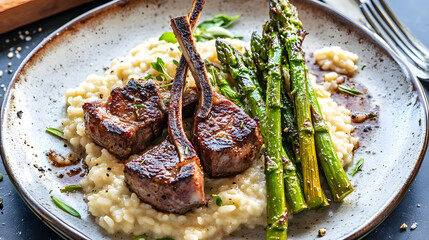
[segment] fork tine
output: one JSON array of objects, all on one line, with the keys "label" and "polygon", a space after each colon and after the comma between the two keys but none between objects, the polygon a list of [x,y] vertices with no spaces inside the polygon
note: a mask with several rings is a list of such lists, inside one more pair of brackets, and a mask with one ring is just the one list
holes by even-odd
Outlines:
[{"label": "fork tine", "polygon": [[409,59],[417,65],[415,66],[425,70],[429,70],[429,66],[419,58],[412,52],[406,47],[404,45],[392,32],[392,31],[385,23],[381,18],[378,13],[374,8],[372,1],[366,1],[361,4],[363,12],[370,23],[374,28],[387,43],[399,54]]},{"label": "fork tine", "polygon": [[385,24],[389,26],[391,30],[402,43],[419,58],[423,60],[424,61],[428,61],[428,65],[429,64],[428,57],[422,50],[415,46],[411,40],[402,32],[396,24],[391,17],[384,8],[384,6],[382,5],[377,4],[374,0],[371,0],[373,5],[373,6],[380,16],[384,21]]},{"label": "fork tine", "polygon": [[366,2],[361,2],[361,8],[362,12],[367,20],[374,29],[386,42],[399,56],[408,60],[403,62],[412,70],[412,72],[417,76],[422,79],[426,81],[428,81],[429,79],[429,75],[428,71],[425,71],[415,65],[413,61],[402,51],[398,48],[396,44],[390,38],[385,36],[387,35],[378,22],[375,18],[373,14],[370,10],[367,4],[363,4]]},{"label": "fork tine", "polygon": [[381,4],[385,11],[393,21],[398,27],[399,29],[413,45],[423,53],[424,53],[427,58],[429,58],[429,49],[425,46],[417,39],[412,35],[407,27],[398,19],[390,8],[386,3],[385,0],[379,0]]}]

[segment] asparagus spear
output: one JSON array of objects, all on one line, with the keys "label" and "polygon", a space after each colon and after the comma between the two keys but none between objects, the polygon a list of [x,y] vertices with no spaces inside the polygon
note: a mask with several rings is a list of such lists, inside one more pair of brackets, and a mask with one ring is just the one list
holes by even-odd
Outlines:
[{"label": "asparagus spear", "polygon": [[239,94],[231,87],[226,79],[222,76],[219,68],[213,64],[207,63],[206,64],[206,68],[208,73],[210,73],[210,74],[213,79],[222,95],[226,97],[239,107],[243,109],[245,109],[245,108],[242,102],[241,102]]},{"label": "asparagus spear", "polygon": [[[222,40],[216,40],[216,46],[219,60],[221,61],[223,71],[230,73],[233,78],[243,90],[243,94],[246,100],[245,104],[249,111],[251,116],[259,118],[261,132],[265,141],[266,139],[266,106],[265,101],[261,94],[262,90],[254,85],[254,82],[247,79],[250,78],[250,74],[246,74],[247,72],[246,67],[238,54],[235,54],[236,50],[230,45]],[[284,173],[284,179],[286,187],[285,191],[289,207],[290,205],[289,211],[292,213],[297,213],[307,208],[302,190],[300,186],[301,185],[294,165],[290,165],[290,159],[283,148],[282,149],[281,153],[283,159],[286,159],[286,171]],[[250,89],[252,90],[246,93],[243,89]],[[239,72],[242,74],[235,74]],[[251,87],[255,86],[255,88]]]},{"label": "asparagus spear", "polygon": [[255,32],[253,32],[251,38],[251,43],[252,57],[254,62],[256,66],[258,79],[259,83],[262,88],[263,92],[266,90],[267,84],[267,66],[266,66],[268,58],[267,53],[264,42],[261,36],[259,35]]},{"label": "asparagus spear", "polygon": [[300,150],[302,169],[304,181],[304,192],[306,197],[307,203],[310,208],[317,208],[323,201],[323,196],[320,184],[319,174],[314,141],[314,132],[311,118],[307,87],[307,68],[306,68],[303,54],[301,50],[301,46],[305,33],[299,20],[295,8],[286,0],[270,0],[270,15],[277,25],[277,31],[282,41],[284,49],[287,53],[289,65],[292,90],[296,92],[294,96],[294,102],[296,111],[298,128]]},{"label": "asparagus spear", "polygon": [[251,74],[249,70],[245,65],[241,57],[235,49],[230,45],[223,40],[217,38],[216,43],[216,50],[224,72],[229,73],[232,77],[238,84],[241,88],[244,96],[244,104],[250,108],[250,112],[254,117],[258,117],[260,122],[260,128],[263,135],[265,131],[266,116],[265,103],[259,91],[254,79],[252,79]]},{"label": "asparagus spear", "polygon": [[316,150],[318,159],[324,173],[332,194],[334,201],[338,202],[343,200],[348,195],[354,191],[353,187],[348,178],[342,166],[335,149],[327,126],[325,122],[315,93],[310,81],[308,81],[308,93],[311,106],[312,118],[314,123]]},{"label": "asparagus spear", "polygon": [[[266,239],[287,239],[287,224],[288,226],[286,203],[284,188],[283,173],[283,161],[281,151],[282,146],[281,125],[281,95],[282,75],[280,69],[282,50],[275,33],[268,30],[264,36],[268,50],[268,59],[267,66],[268,70],[267,77],[266,107],[267,121],[265,137],[267,150],[265,157],[265,162],[266,166],[265,170],[267,190],[267,222]],[[266,24],[267,28],[270,25]]]}]

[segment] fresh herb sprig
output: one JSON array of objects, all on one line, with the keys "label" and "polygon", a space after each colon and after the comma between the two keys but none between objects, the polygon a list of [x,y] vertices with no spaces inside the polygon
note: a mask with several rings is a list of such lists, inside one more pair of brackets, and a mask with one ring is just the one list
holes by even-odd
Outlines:
[{"label": "fresh herb sprig", "polygon": [[364,163],[364,159],[362,158],[358,160],[352,168],[352,169],[349,170],[348,174],[352,176],[353,176],[362,169]]},{"label": "fresh herb sprig", "polygon": [[215,201],[217,206],[222,206],[223,204],[223,202],[220,196],[216,194],[212,194],[211,196],[217,200]]},{"label": "fresh herb sprig", "polygon": [[338,90],[340,93],[347,94],[353,96],[355,96],[363,94],[363,93],[353,88],[348,87],[343,85],[338,85]]},{"label": "fresh herb sprig", "polygon": [[[212,19],[206,20],[200,23],[196,28],[193,35],[196,39],[196,40],[200,42],[204,42],[208,40],[219,38],[235,38],[242,39],[242,36],[238,36],[234,34],[228,30],[235,22],[235,21],[241,17],[241,14],[233,16],[228,16],[224,14],[218,14],[214,15]],[[163,40],[170,43],[177,43],[177,39],[175,37],[173,32],[165,32],[160,36],[159,40]]]},{"label": "fresh herb sprig", "polygon": [[165,77],[168,79],[159,79],[157,75],[157,80],[162,80],[167,81],[165,80],[170,80],[174,79],[167,73],[167,71],[164,66],[165,64],[161,57],[157,57],[156,61],[152,62],[151,64],[154,69],[160,73]]},{"label": "fresh herb sprig", "polygon": [[51,195],[52,202],[58,207],[62,210],[71,215],[78,218],[81,218],[81,215],[73,208],[66,204],[60,200],[52,196]]}]

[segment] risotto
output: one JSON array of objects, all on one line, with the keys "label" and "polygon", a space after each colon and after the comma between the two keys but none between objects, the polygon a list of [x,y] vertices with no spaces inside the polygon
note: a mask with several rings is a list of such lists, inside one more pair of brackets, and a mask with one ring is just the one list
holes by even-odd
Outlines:
[{"label": "risotto", "polygon": [[[81,182],[88,205],[90,214],[94,216],[97,223],[109,233],[123,232],[128,234],[137,235],[145,233],[155,238],[164,237],[171,237],[175,239],[220,239],[241,227],[253,228],[258,225],[265,225],[266,197],[264,172],[262,159],[256,160],[248,170],[234,177],[218,179],[205,178],[205,191],[208,201],[207,205],[196,209],[184,215],[180,215],[158,212],[149,205],[140,201],[136,194],[130,192],[124,181],[123,163],[113,156],[105,149],[93,143],[91,139],[85,135],[82,105],[86,102],[104,98],[108,98],[111,90],[117,87],[122,87],[132,78],[143,78],[149,74],[156,77],[157,73],[150,65],[158,56],[162,58],[165,63],[165,67],[169,75],[174,76],[176,66],[172,60],[180,60],[181,53],[176,44],[169,43],[155,39],[150,39],[135,47],[127,57],[114,59],[110,67],[103,76],[90,75],[79,87],[67,90],[66,94],[67,110],[67,119],[63,120],[64,136],[73,146],[85,149],[86,155],[85,161],[88,166],[88,173]],[[336,104],[330,97],[330,93],[322,86],[314,85],[322,111],[327,121],[336,150],[344,165],[352,163],[354,145],[358,142],[356,138],[351,137],[352,128],[349,110]],[[219,65],[215,49],[214,41],[196,43],[202,58]],[[228,41],[240,50],[247,45],[244,41],[237,40]],[[219,195],[223,201],[223,206],[216,205],[215,199],[211,198],[212,193]],[[194,84],[192,77],[188,75],[188,85]]]}]

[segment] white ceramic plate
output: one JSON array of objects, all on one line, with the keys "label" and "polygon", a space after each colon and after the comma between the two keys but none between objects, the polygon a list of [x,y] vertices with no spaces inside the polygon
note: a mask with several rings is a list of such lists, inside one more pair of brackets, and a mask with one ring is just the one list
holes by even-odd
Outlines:
[{"label": "white ceramic plate", "polygon": [[[58,179],[53,172],[40,173],[33,165],[49,168],[46,151],[53,149],[60,153],[66,153],[71,150],[64,147],[62,142],[45,133],[45,126],[59,126],[61,119],[65,118],[65,104],[63,96],[67,88],[75,87],[91,73],[102,74],[102,70],[114,57],[126,55],[131,48],[144,40],[170,30],[169,18],[186,14],[191,5],[192,0],[160,1],[141,1],[109,3],[79,17],[57,31],[39,45],[28,57],[15,75],[3,104],[1,129],[2,157],[8,173],[22,197],[34,212],[50,226],[63,236],[76,239],[130,239],[124,235],[109,235],[97,225],[87,211],[87,207],[80,193],[66,195],[59,192],[59,188],[65,185],[64,179]],[[343,204],[334,203],[326,210],[321,212],[309,211],[290,218],[289,237],[297,239],[314,239],[317,235],[317,230],[324,227],[328,230],[325,239],[354,239],[366,234],[384,220],[404,196],[419,170],[427,145],[427,116],[426,97],[419,83],[393,54],[372,35],[335,12],[318,3],[309,1],[295,2],[306,30],[311,33],[305,40],[304,50],[309,53],[326,45],[338,45],[348,50],[359,54],[359,64],[368,66],[355,77],[355,81],[365,86],[372,97],[372,105],[379,105],[378,126],[362,141],[354,159],[365,158],[365,164],[362,172],[351,178],[356,190]],[[267,1],[225,1],[207,1],[202,16],[202,21],[216,13],[235,14],[244,14],[232,31],[248,40],[252,31],[260,31],[264,20],[268,18]],[[82,220],[72,217],[52,204],[49,193],[51,189],[54,196],[60,196],[65,202],[70,203],[82,214]],[[244,229],[231,238],[261,239],[264,235],[263,227],[251,231]]]}]

